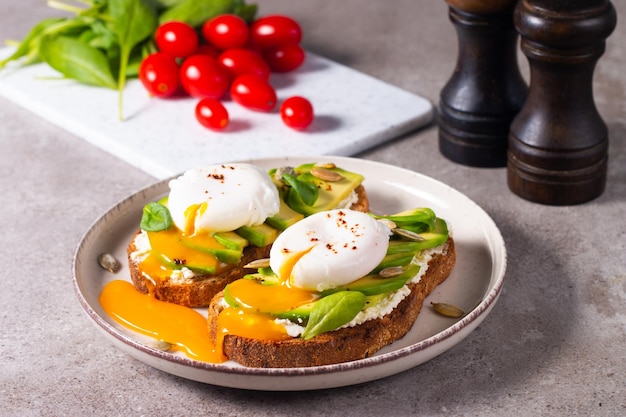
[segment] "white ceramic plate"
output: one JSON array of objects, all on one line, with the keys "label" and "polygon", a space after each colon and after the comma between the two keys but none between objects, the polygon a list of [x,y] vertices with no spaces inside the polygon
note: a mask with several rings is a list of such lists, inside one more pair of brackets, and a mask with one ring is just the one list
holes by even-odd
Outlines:
[{"label": "white ceramic plate", "polygon": [[[455,238],[458,260],[452,275],[431,294],[411,331],[402,339],[383,349],[370,358],[346,363],[308,368],[268,369],[246,368],[234,363],[214,364],[195,361],[179,353],[169,353],[150,347],[150,339],[121,326],[105,314],[98,301],[99,294],[106,283],[114,279],[125,279],[130,281],[125,254],[127,244],[138,227],[143,206],[168,192],[167,181],[161,181],[140,191],[117,204],[98,219],[85,234],[76,251],[73,268],[75,289],[79,300],[89,317],[110,341],[135,358],[163,371],[189,379],[217,385],[247,389],[279,391],[320,389],[350,385],[378,379],[412,368],[433,358],[459,343],[482,322],[492,309],[501,292],[506,266],[506,250],[501,234],[494,222],[480,207],[464,195],[449,186],[421,174],[384,164],[352,158],[323,156],[264,159],[248,161],[267,169],[287,165],[293,166],[308,162],[334,162],[340,167],[363,174],[372,210],[376,213],[390,213],[420,206],[433,208],[438,216],[447,220]],[[470,312],[461,319],[450,319],[436,314],[430,307],[430,301],[447,302],[461,307]],[[123,263],[122,270],[115,275],[98,266],[97,257],[104,252],[110,253]]]}]

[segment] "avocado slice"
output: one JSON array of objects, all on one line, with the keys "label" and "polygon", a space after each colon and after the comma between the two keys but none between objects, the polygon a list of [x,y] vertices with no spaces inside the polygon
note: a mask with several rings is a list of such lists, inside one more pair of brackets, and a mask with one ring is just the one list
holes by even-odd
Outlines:
[{"label": "avocado slice", "polygon": [[274,274],[271,270],[267,271],[270,268],[263,268],[258,270],[258,272],[244,275],[244,279],[254,280],[262,285],[276,285],[280,283],[278,276]]},{"label": "avocado slice", "polygon": [[244,226],[237,229],[236,232],[237,234],[247,240],[253,245],[260,247],[264,247],[274,242],[279,234],[279,230],[274,228],[264,222],[263,224],[252,226]]},{"label": "avocado slice", "polygon": [[161,264],[173,270],[179,270],[185,267],[195,272],[202,273],[211,274],[215,274],[216,270],[216,265],[210,261],[202,262],[202,258],[193,256],[195,257],[192,259],[178,260],[169,258],[169,257],[161,253],[155,253],[155,255]]},{"label": "avocado slice", "polygon": [[276,229],[282,231],[304,218],[304,215],[295,211],[288,206],[283,200],[281,200],[279,212],[275,215],[271,216],[266,219],[266,223]]},{"label": "avocado slice", "polygon": [[334,209],[338,206],[341,201],[348,197],[350,193],[360,185],[365,178],[361,175],[337,167],[325,169],[338,173],[344,178],[337,181],[326,181],[319,178],[310,173],[311,169],[315,167],[316,163],[309,163],[295,168],[295,172],[299,180],[312,183],[317,186],[320,192],[316,202],[312,205],[307,205],[293,189],[287,189],[285,192],[285,200],[288,206],[297,212],[307,216],[322,211]]},{"label": "avocado slice", "polygon": [[234,232],[217,232],[212,235],[216,242],[229,249],[242,251],[250,244],[247,240]]},{"label": "avocado slice", "polygon": [[390,241],[387,253],[388,255],[403,252],[411,252],[415,253],[422,250],[437,247],[443,244],[447,241],[449,234],[447,223],[443,219],[435,218],[434,227],[432,230],[419,233],[423,240],[419,241],[412,241],[407,239],[391,240]]},{"label": "avocado slice", "polygon": [[357,280],[349,284],[331,289],[322,292],[322,297],[339,291],[358,291],[368,296],[386,293],[397,290],[402,287],[413,277],[418,273],[420,268],[419,265],[414,264],[410,264],[405,267],[404,272],[396,276],[388,278],[383,278],[376,274],[371,274]]},{"label": "avocado slice", "polygon": [[203,243],[201,239],[194,239],[184,236],[178,236],[180,243],[187,247],[196,251],[212,255],[222,262],[229,264],[236,264],[241,260],[242,254],[242,250],[227,248],[219,244],[215,245],[216,241],[209,242],[213,240],[208,235],[206,245]]},{"label": "avocado slice", "polygon": [[302,324],[308,321],[309,317],[314,306],[317,301],[307,303],[303,304],[293,309],[286,311],[282,312],[278,312],[268,313],[277,318],[287,319],[298,324]]}]

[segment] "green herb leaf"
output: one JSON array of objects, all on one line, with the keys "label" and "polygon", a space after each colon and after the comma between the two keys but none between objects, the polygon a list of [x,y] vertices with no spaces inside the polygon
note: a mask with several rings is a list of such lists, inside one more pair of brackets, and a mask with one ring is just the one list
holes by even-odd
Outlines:
[{"label": "green herb leaf", "polygon": [[38,57],[39,38],[45,29],[52,25],[65,20],[62,18],[49,18],[41,21],[35,25],[20,43],[16,49],[11,55],[0,62],[0,70],[9,62],[31,55]]},{"label": "green herb leaf", "polygon": [[233,8],[233,0],[182,0],[164,11],[159,18],[159,23],[164,23],[168,21],[182,21],[187,23],[194,27],[198,27],[208,20],[218,15],[232,12]]},{"label": "green herb leaf", "polygon": [[366,296],[360,292],[356,291],[340,291],[327,296],[316,302],[312,310],[306,327],[302,335],[305,340],[310,339],[322,333],[334,330],[343,325],[351,321],[364,307],[366,303]]},{"label": "green herb leaf", "polygon": [[172,225],[173,222],[169,210],[165,205],[155,202],[151,202],[144,206],[140,226],[142,230],[153,232],[157,232],[169,229]]},{"label": "green herb leaf", "polygon": [[105,87],[115,89],[117,85],[110,69],[107,58],[101,51],[86,44],[74,38],[66,36],[59,36],[54,38],[48,37],[42,39],[40,46],[40,55],[51,67],[60,72],[65,76],[90,85]]},{"label": "green herb leaf", "polygon": [[120,120],[123,120],[123,91],[125,87],[127,72],[127,68],[132,49],[139,43],[153,34],[158,24],[156,13],[147,4],[140,0],[109,0],[109,12],[112,19],[111,27],[113,31],[117,36],[117,40],[120,46],[120,60],[118,80],[119,100],[118,106]]},{"label": "green herb leaf", "polygon": [[312,183],[299,180],[298,178],[290,174],[283,174],[282,179],[285,183],[292,187],[291,192],[295,191],[300,198],[306,205],[310,206],[314,205],[317,200],[319,195],[319,191],[316,185]]}]

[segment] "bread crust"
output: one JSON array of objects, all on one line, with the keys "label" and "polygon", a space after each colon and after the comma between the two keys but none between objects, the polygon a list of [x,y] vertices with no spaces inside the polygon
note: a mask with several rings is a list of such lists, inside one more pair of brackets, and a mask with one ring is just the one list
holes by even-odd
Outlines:
[{"label": "bread crust", "polygon": [[[410,292],[391,313],[381,318],[370,320],[359,325],[321,334],[309,340],[297,338],[280,341],[273,341],[254,339],[229,334],[224,337],[223,352],[228,358],[245,366],[251,367],[272,368],[304,367],[319,366],[367,358],[382,348],[405,336],[413,325],[422,307],[424,299],[449,276],[456,262],[456,253],[453,238],[448,238],[445,250],[440,254],[435,254],[428,263],[428,269],[417,284],[409,284]],[[217,318],[221,309],[220,304],[221,293],[212,300],[208,313],[208,326],[211,339],[215,341],[218,329]]]},{"label": "bread crust", "polygon": [[[247,269],[242,267],[252,261],[269,257],[271,245],[262,248],[251,246],[244,249],[241,261],[230,269],[219,274],[197,274],[192,279],[181,282],[167,279],[156,281],[146,276],[140,271],[138,263],[133,261],[131,254],[136,251],[135,239],[142,230],[138,230],[133,237],[127,248],[128,261],[131,278],[136,288],[141,292],[146,294],[152,292],[157,299],[193,308],[207,307],[213,297],[231,282],[242,277],[246,274],[256,272],[256,269]],[[358,199],[350,209],[365,212],[369,211],[369,201],[364,187],[361,185],[355,189]]]}]

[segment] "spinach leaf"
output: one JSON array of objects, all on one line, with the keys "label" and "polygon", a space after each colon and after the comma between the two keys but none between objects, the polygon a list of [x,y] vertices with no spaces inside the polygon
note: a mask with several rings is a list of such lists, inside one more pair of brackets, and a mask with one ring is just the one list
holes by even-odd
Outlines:
[{"label": "spinach leaf", "polygon": [[109,14],[112,20],[111,24],[111,28],[116,35],[120,48],[120,60],[118,80],[119,101],[118,104],[119,118],[123,120],[123,91],[125,87],[127,72],[127,65],[133,48],[142,41],[154,33],[158,23],[155,11],[141,0],[109,0],[108,5]]},{"label": "spinach leaf", "polygon": [[114,89],[117,88],[117,84],[112,74],[106,57],[101,51],[86,44],[74,38],[66,36],[60,36],[56,37],[46,37],[41,40],[39,51],[42,58],[50,66],[67,77],[72,78],[86,84],[97,86],[106,87]]},{"label": "spinach leaf", "polygon": [[306,327],[302,335],[305,340],[310,339],[322,333],[334,330],[351,321],[364,307],[366,303],[366,297],[363,293],[356,291],[339,291],[323,298],[316,302],[312,310]]},{"label": "spinach leaf", "polygon": [[165,205],[155,202],[151,202],[144,206],[141,219],[140,226],[141,229],[146,231],[157,232],[169,229],[172,225],[173,222],[169,210]]},{"label": "spinach leaf", "polygon": [[245,4],[245,0],[233,0],[233,8],[232,13],[238,15],[248,23],[252,23],[256,15],[259,7],[255,4]]},{"label": "spinach leaf", "polygon": [[233,8],[233,0],[182,0],[164,11],[159,18],[159,23],[176,20],[185,22],[194,27],[200,27],[205,21],[218,15],[232,12]]},{"label": "spinach leaf", "polygon": [[303,181],[294,176],[286,173],[282,175],[282,180],[291,187],[290,193],[295,192],[306,205],[311,206],[317,201],[319,195],[319,191],[315,184],[308,182]]},{"label": "spinach leaf", "polygon": [[[41,21],[33,27],[30,31],[19,44],[15,51],[11,55],[0,62],[0,70],[9,62],[28,56],[33,56],[38,57],[38,52],[40,36],[45,29],[64,20],[63,18],[49,18]],[[36,58],[35,60],[28,60],[31,62],[36,62]]]}]

